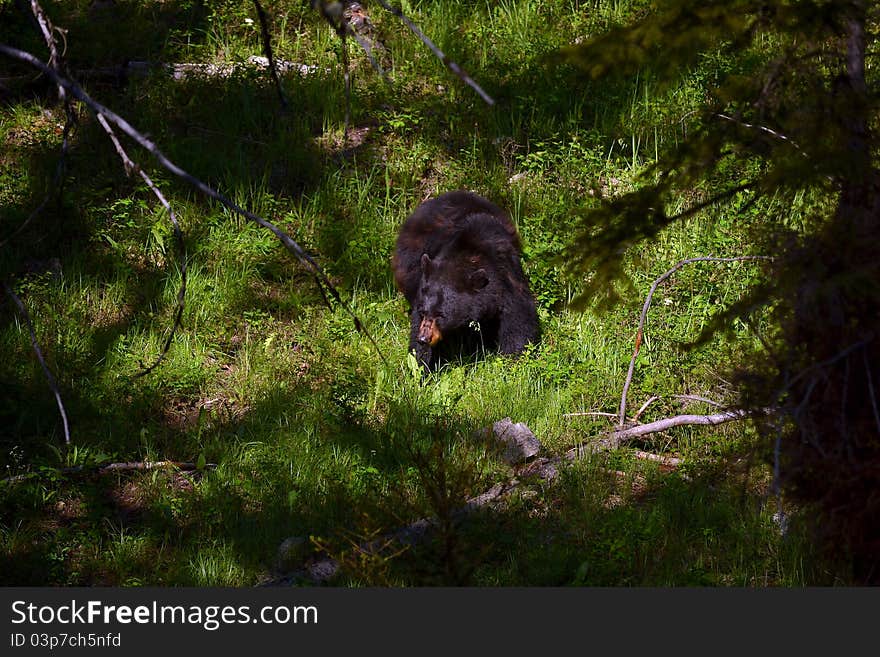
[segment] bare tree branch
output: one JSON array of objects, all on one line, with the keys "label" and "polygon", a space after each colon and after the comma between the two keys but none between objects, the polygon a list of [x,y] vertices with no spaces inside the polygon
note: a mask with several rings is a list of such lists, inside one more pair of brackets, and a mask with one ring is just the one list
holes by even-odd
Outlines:
[{"label": "bare tree branch", "polygon": [[289,105],[281,84],[277,71],[274,57],[271,45],[271,39],[268,27],[268,18],[264,9],[259,0],[253,0],[254,5],[261,25],[261,33],[263,45],[263,51],[268,61],[268,67],[277,90],[282,108],[287,109]]},{"label": "bare tree branch", "polygon": [[790,144],[804,157],[809,158],[808,154],[795,142],[785,135],[779,132],[765,126],[758,125],[747,123],[736,118],[720,113],[716,113],[718,117],[746,128],[756,130],[770,135],[780,140]]},{"label": "bare tree branch", "polygon": [[644,412],[653,402],[657,401],[660,397],[655,395],[650,397],[637,411],[633,418],[633,422],[637,422],[638,420]]},{"label": "bare tree branch", "polygon": [[[164,460],[158,461],[122,462],[105,464],[92,467],[76,466],[62,468],[56,471],[63,475],[95,472],[102,474],[130,471],[149,471],[161,469],[173,469],[178,471],[187,472],[203,469],[216,469],[216,463],[206,463],[200,467],[199,463]],[[39,473],[16,475],[2,479],[0,483],[16,483],[37,477]]]},{"label": "bare tree branch", "polygon": [[[62,57],[58,50],[54,35],[56,30],[45,12],[36,0],[30,0],[30,9],[46,44],[49,50],[50,57],[47,65],[54,70],[61,72],[62,61]],[[66,91],[62,85],[57,85],[59,99],[62,103],[66,102]]]},{"label": "bare tree branch", "polygon": [[60,393],[57,383],[43,356],[30,316],[26,308],[20,299],[8,284],[4,282],[4,290],[14,303],[30,334],[32,347],[42,368],[50,388],[52,391],[56,401],[62,421],[66,446],[70,444],[70,433],[67,415]]},{"label": "bare tree branch", "polygon": [[243,208],[223,194],[193,176],[173,162],[160,150],[156,144],[134,128],[124,119],[111,110],[91,98],[79,85],[56,72],[30,53],[0,43],[0,53],[28,64],[50,75],[55,82],[64,86],[66,90],[97,114],[101,114],[108,120],[154,156],[162,167],[191,185],[203,194],[215,200],[236,213],[271,231],[281,243],[312,275],[322,290],[327,292],[352,319],[357,330],[365,335],[376,350],[383,362],[387,362],[384,355],[372,335],[367,331],[349,304],[343,300],[339,292],[321,268],[304,249],[286,233],[269,221]]},{"label": "bare tree branch", "polygon": [[162,361],[168,353],[174,334],[182,324],[182,318],[185,307],[185,300],[187,281],[187,257],[183,234],[174,210],[162,192],[154,183],[146,172],[132,161],[122,146],[112,128],[102,114],[97,114],[97,119],[111,140],[124,165],[127,175],[137,172],[168,213],[173,228],[181,266],[181,283],[177,298],[177,307],[173,324],[159,355],[152,365],[146,366],[141,363],[142,371],[136,374],[136,379],[152,372]]},{"label": "bare tree branch", "polygon": [[563,417],[567,418],[574,417],[589,416],[604,417],[613,418],[617,419],[618,415],[614,413],[594,411],[590,412],[575,412],[563,414],[562,418]]},{"label": "bare tree branch", "polygon": [[619,442],[667,430],[674,427],[689,425],[706,425],[713,426],[748,417],[751,413],[745,410],[731,410],[708,415],[680,415],[637,426],[615,431],[610,435],[613,439]]},{"label": "bare tree branch", "polygon": [[654,294],[658,286],[676,272],[687,264],[710,261],[715,262],[732,262],[754,260],[772,260],[770,256],[752,255],[753,256],[720,257],[706,256],[681,260],[655,280],[650,289],[642,309],[636,335],[634,352],[631,358],[623,388],[618,416],[619,427],[624,427],[626,416],[626,403],[628,390],[632,380],[636,360],[643,342],[645,320]]},{"label": "bare tree branch", "polygon": [[687,395],[674,395],[673,398],[683,400],[689,401],[700,402],[713,406],[720,407],[724,405],[720,403],[702,396],[685,394]]},{"label": "bare tree branch", "polygon": [[641,460],[647,460],[671,467],[678,467],[682,462],[681,458],[665,456],[639,450],[633,452],[635,457]]},{"label": "bare tree branch", "polygon": [[[60,197],[66,166],[66,159],[69,149],[69,140],[71,131],[76,124],[76,117],[63,85],[57,85],[59,99],[62,103],[65,111],[65,123],[62,134],[62,144],[53,179],[42,202],[35,208],[24,222],[8,236],[0,241],[0,249],[25,230],[28,225],[44,210],[54,191]],[[42,8],[36,0],[30,0],[31,13],[46,43],[50,53],[49,65],[53,70],[61,71],[62,60],[54,36],[55,31],[62,32],[53,26]]]},{"label": "bare tree branch", "polygon": [[447,68],[475,91],[487,104],[491,106],[495,104],[494,99],[485,92],[457,63],[449,59],[400,9],[391,5],[384,0],[378,0],[382,7],[399,18],[432,52]]}]

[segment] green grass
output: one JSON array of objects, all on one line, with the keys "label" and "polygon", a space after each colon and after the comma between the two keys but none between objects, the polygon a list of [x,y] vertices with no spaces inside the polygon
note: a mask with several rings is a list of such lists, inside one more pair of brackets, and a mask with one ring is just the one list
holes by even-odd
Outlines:
[{"label": "green grass", "polygon": [[[844,580],[812,554],[798,525],[783,539],[773,523],[767,457],[746,425],[676,430],[648,437],[639,448],[682,457],[684,464],[673,473],[635,459],[628,448],[564,469],[557,483],[527,482],[505,503],[400,554],[359,558],[350,545],[422,518],[444,514],[513,474],[475,434],[506,415],[531,427],[549,454],[559,454],[610,427],[608,419],[571,413],[616,412],[643,298],[653,279],[682,257],[745,253],[751,246],[733,208],[698,217],[627,257],[635,287],[613,311],[598,316],[567,308],[579,285],[557,259],[594,187],[607,194],[629,188],[652,157],[678,138],[707,71],[667,93],[635,79],[599,87],[546,57],[556,49],[643,10],[641,2],[510,2],[495,3],[402,3],[429,35],[500,101],[490,109],[453,77],[392,16],[371,11],[393,58],[392,83],[382,82],[354,47],[353,127],[370,129],[363,144],[344,152],[340,145],[344,108],[338,43],[308,9],[270,1],[277,57],[319,66],[313,76],[284,78],[291,109],[281,113],[274,91],[261,74],[176,82],[157,74],[118,87],[96,80],[88,90],[146,132],[181,166],[282,227],[315,256],[375,339],[387,363],[341,309],[325,307],[313,282],[268,233],[202,198],[137,154],[170,199],[185,231],[189,266],[185,319],[164,362],[146,378],[131,378],[160,353],[174,314],[181,272],[167,218],[146,187],[125,176],[103,134],[85,112],[74,137],[64,194],[0,254],[0,272],[26,303],[71,419],[72,447],[64,448],[57,411],[25,329],[8,302],[0,307],[0,462],[5,476],[29,475],[0,485],[0,580],[4,584],[253,585],[274,576],[278,548],[287,537],[310,538],[344,564],[338,585],[802,585]],[[407,363],[408,321],[404,299],[394,290],[389,263],[398,226],[422,198],[457,187],[473,188],[509,208],[524,240],[524,265],[539,302],[543,341],[520,360],[494,356],[450,366],[422,383]],[[662,396],[643,415],[644,422],[682,411],[675,394],[690,393],[733,402],[726,366],[758,346],[743,326],[698,348],[687,348],[718,310],[739,298],[755,275],[753,266],[701,264],[681,270],[655,297],[629,398],[631,414],[652,395]],[[67,27],[71,69],[98,67],[126,58],[159,61],[235,62],[262,51],[248,4],[128,3],[112,19],[90,19],[84,1],[46,5],[56,24]],[[17,228],[46,193],[59,147],[60,107],[44,110],[24,90],[0,109],[0,240]],[[165,459],[217,464],[195,472],[64,473],[64,466]],[[14,43],[30,29],[7,2],[0,40]],[[43,54],[34,36],[19,43]]]}]

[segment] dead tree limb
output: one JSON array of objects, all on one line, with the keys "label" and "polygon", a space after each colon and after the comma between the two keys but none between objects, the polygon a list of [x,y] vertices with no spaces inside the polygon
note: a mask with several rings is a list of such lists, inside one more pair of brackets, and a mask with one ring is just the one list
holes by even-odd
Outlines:
[{"label": "dead tree limb", "polygon": [[[242,63],[196,63],[190,62],[168,63],[137,60],[129,60],[117,66],[85,69],[78,69],[74,72],[77,79],[106,79],[120,81],[133,76],[144,77],[154,72],[163,72],[177,81],[199,77],[218,78],[226,78],[237,72],[254,67],[269,68],[268,59],[264,56],[252,55]],[[301,76],[307,76],[320,72],[318,66],[295,62],[274,59],[275,70],[281,74],[294,72]]]},{"label": "dead tree limb", "polygon": [[591,411],[589,412],[575,412],[563,414],[562,417],[566,418],[587,416],[592,417],[601,417],[616,418],[619,416],[615,413],[604,412],[598,411]]},{"label": "dead tree limb", "polygon": [[[161,461],[119,462],[90,467],[82,466],[65,467],[53,472],[57,472],[63,475],[89,473],[106,474],[116,472],[141,471],[149,471],[163,469],[172,469],[182,472],[190,472],[198,470],[217,468],[215,463],[207,463],[203,465],[193,462],[185,462],[164,460]],[[38,474],[22,474],[4,478],[0,482],[10,484],[22,482],[39,476]]]},{"label": "dead tree limb", "polygon": [[[56,85],[59,99],[63,105],[65,112],[65,123],[62,134],[62,144],[53,179],[42,202],[31,213],[23,223],[9,235],[0,241],[0,249],[24,231],[27,226],[44,210],[54,192],[60,197],[66,168],[66,162],[69,146],[70,133],[76,124],[76,117],[65,89],[62,85]],[[30,0],[30,11],[46,44],[50,54],[50,58],[48,64],[52,69],[60,72],[62,68],[62,53],[60,53],[54,36],[56,32],[62,33],[59,29],[54,27],[42,8],[36,0]],[[23,12],[27,12],[26,8],[22,7]],[[20,7],[24,3],[19,1]]]},{"label": "dead tree limb", "polygon": [[674,427],[690,425],[703,425],[714,426],[736,420],[745,419],[759,413],[740,409],[735,409],[708,415],[680,415],[624,429],[618,429],[605,435],[599,439],[573,449],[584,453],[584,451],[600,451],[608,449],[616,449],[621,443],[650,434],[667,430]]},{"label": "dead tree limb", "polygon": [[420,39],[443,64],[454,74],[466,84],[472,88],[487,104],[491,106],[495,104],[494,99],[485,92],[458,64],[447,57],[402,11],[401,9],[393,6],[384,0],[378,0],[384,9],[398,17],[414,35]]},{"label": "dead tree limb", "polygon": [[631,358],[623,388],[618,416],[619,427],[625,426],[627,393],[632,380],[636,360],[643,342],[645,321],[654,293],[659,285],[687,264],[710,261],[715,262],[732,262],[752,260],[769,260],[773,258],[769,256],[751,255],[753,256],[723,257],[717,257],[709,256],[692,258],[681,260],[654,281],[645,300],[641,313],[636,335],[634,352]]},{"label": "dead tree limb", "polygon": [[215,468],[217,464],[207,463],[201,466],[194,462],[185,462],[164,460],[158,461],[120,462],[103,465],[96,468],[98,472],[104,473],[126,471],[147,471],[159,469],[174,469],[180,471],[192,471],[206,468],[211,469]]},{"label": "dead tree limb", "polygon": [[41,366],[50,388],[55,398],[61,417],[63,426],[65,442],[66,446],[70,444],[70,433],[67,415],[56,380],[45,360],[36,335],[34,327],[29,314],[21,300],[14,292],[8,284],[4,282],[4,289],[15,305],[20,316],[27,327],[31,338],[32,347]]},{"label": "dead tree limb", "polygon": [[652,396],[641,406],[633,417],[633,421],[637,423],[641,416],[647,409],[652,403],[660,399],[660,396],[656,395]]},{"label": "dead tree limb", "polygon": [[765,133],[779,140],[790,144],[804,157],[809,159],[808,154],[794,141],[787,136],[777,131],[765,126],[747,123],[737,118],[717,112],[716,116],[720,118],[736,124],[743,127]]},{"label": "dead tree limb", "polygon": [[[36,0],[30,0],[29,4],[31,13],[46,44],[49,50],[49,57],[48,66],[54,70],[61,72],[62,62],[62,54],[59,52],[55,38],[56,31],[60,31],[53,25],[43,9]],[[66,101],[66,91],[63,86],[57,85],[59,99],[62,103]]]},{"label": "dead tree limb", "polygon": [[722,404],[716,401],[701,396],[695,395],[686,394],[684,395],[674,395],[673,397],[680,400],[687,401],[699,402],[707,404],[712,406],[719,407],[723,406]]},{"label": "dead tree limb", "polygon": [[266,219],[240,206],[226,196],[192,175],[173,162],[159,149],[157,145],[133,127],[122,117],[93,99],[77,84],[53,70],[32,54],[4,44],[0,44],[0,53],[9,57],[28,64],[52,77],[55,82],[64,86],[67,91],[97,114],[102,114],[108,122],[113,124],[151,154],[162,167],[177,177],[185,181],[206,196],[220,203],[234,212],[254,222],[272,232],[285,248],[310,272],[322,291],[328,293],[331,297],[352,319],[356,329],[367,337],[383,361],[387,362],[384,355],[372,335],[365,328],[357,315],[348,303],[343,300],[339,292],[322,269],[308,253],[285,232]]},{"label": "dead tree limb", "polygon": [[632,453],[637,459],[655,462],[671,467],[677,467],[682,464],[682,459],[675,457],[665,456],[639,450],[637,450]]},{"label": "dead tree limb", "polygon": [[[422,518],[396,530],[382,535],[377,538],[355,544],[354,548],[362,554],[375,555],[393,546],[411,547],[427,539],[431,533],[439,527],[440,521],[436,518]],[[310,562],[301,569],[279,578],[264,583],[263,586],[286,586],[301,580],[307,580],[316,584],[328,581],[338,573],[340,568],[339,562],[331,556],[324,556]],[[497,483],[488,490],[467,500],[465,504],[451,513],[452,521],[459,521],[471,514],[492,504],[515,490],[521,484],[516,478],[507,482]]]},{"label": "dead tree limb", "polygon": [[173,208],[167,199],[145,171],[132,161],[118,139],[114,131],[102,114],[97,114],[97,119],[111,140],[123,164],[127,175],[137,172],[168,213],[173,229],[180,260],[181,276],[181,283],[177,297],[177,305],[172,326],[159,355],[152,365],[146,366],[141,362],[141,369],[133,378],[139,378],[150,373],[163,361],[169,350],[175,333],[181,327],[185,303],[187,280],[187,256],[183,234]]},{"label": "dead tree limb", "polygon": [[271,44],[271,38],[268,26],[268,18],[266,13],[259,0],[253,0],[261,27],[261,32],[263,47],[263,51],[268,61],[268,67],[277,91],[282,108],[287,109],[289,105],[281,84],[277,71],[273,52]]}]

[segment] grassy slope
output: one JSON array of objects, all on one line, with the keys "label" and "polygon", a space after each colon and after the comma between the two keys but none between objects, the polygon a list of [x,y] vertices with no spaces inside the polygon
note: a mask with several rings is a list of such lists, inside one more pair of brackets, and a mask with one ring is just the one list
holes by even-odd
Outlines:
[{"label": "grassy slope", "polygon": [[[510,1],[494,3],[403,3],[428,34],[500,101],[488,110],[389,15],[372,14],[393,57],[393,83],[384,84],[354,48],[353,124],[362,144],[342,149],[343,97],[338,42],[299,3],[266,3],[274,18],[276,56],[319,66],[317,74],[284,78],[291,109],[280,113],[274,91],[258,73],[176,83],[159,74],[118,87],[96,80],[88,89],[151,136],[176,162],[291,232],[334,278],[388,358],[385,364],[344,313],[324,307],[317,289],[268,233],[193,195],[185,185],[154,171],[184,225],[190,264],[186,319],[165,362],[145,379],[130,378],[160,351],[173,314],[180,276],[166,215],[144,187],[125,177],[91,118],[83,114],[71,154],[64,197],[0,255],[0,267],[29,307],[70,414],[75,449],[63,449],[56,410],[22,325],[8,303],[0,307],[0,462],[8,474],[43,473],[22,483],[0,485],[0,549],[3,584],[140,584],[251,585],[270,578],[278,547],[287,536],[312,537],[346,564],[339,584],[655,585],[686,584],[786,585],[829,581],[794,531],[783,541],[772,523],[768,471],[745,425],[676,430],[654,436],[639,447],[684,458],[680,469],[665,473],[623,451],[571,468],[551,487],[528,481],[507,505],[396,557],[357,558],[349,542],[449,509],[511,474],[474,437],[474,431],[506,416],[529,425],[550,452],[559,453],[609,426],[605,419],[566,413],[616,410],[643,295],[654,278],[683,256],[748,252],[732,211],[721,211],[676,228],[633,256],[630,270],[636,285],[620,307],[599,316],[566,309],[578,285],[555,260],[571,234],[574,213],[598,186],[608,194],[631,185],[647,159],[681,136],[682,122],[714,62],[677,91],[661,95],[640,79],[597,88],[544,55],[640,10],[640,3]],[[396,229],[421,198],[460,186],[478,191],[510,209],[525,242],[525,267],[540,301],[543,343],[516,362],[498,357],[452,366],[422,387],[406,363],[406,304],[393,288],[389,265]],[[85,2],[46,4],[56,23],[67,28],[71,68],[86,69],[130,59],[161,61],[238,61],[261,50],[249,3],[214,3],[205,11],[183,2],[121,2],[109,13],[90,13]],[[730,359],[753,348],[753,338],[743,331],[690,351],[682,348],[721,306],[738,298],[752,273],[747,265],[698,265],[680,272],[655,298],[630,397],[632,411],[653,395],[663,395],[641,419],[657,419],[682,410],[671,395],[689,392],[728,402],[735,397],[724,379]],[[63,114],[21,94],[10,97],[0,114],[0,235],[9,235],[41,200],[55,163]],[[145,459],[206,460],[218,468],[195,476],[149,473],[61,477],[58,466]],[[2,3],[0,39],[43,53],[10,3]]]}]

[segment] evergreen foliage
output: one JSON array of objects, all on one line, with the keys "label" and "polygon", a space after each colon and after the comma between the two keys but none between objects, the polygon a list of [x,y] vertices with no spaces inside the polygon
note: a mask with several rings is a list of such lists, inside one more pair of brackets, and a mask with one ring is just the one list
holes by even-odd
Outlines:
[{"label": "evergreen foliage", "polygon": [[[672,224],[708,208],[737,199],[744,224],[754,208],[781,207],[752,226],[753,248],[776,256],[746,298],[717,315],[709,331],[724,328],[737,318],[750,322],[769,318],[762,357],[739,363],[744,401],[751,408],[772,410],[761,423],[767,452],[778,467],[777,483],[812,518],[821,539],[839,553],[843,548],[854,560],[857,581],[880,583],[880,416],[877,390],[880,385],[880,232],[880,172],[877,165],[877,95],[876,50],[880,7],[864,0],[784,2],[658,1],[655,10],[632,23],[566,50],[565,55],[595,79],[639,73],[671,86],[698,69],[702,59],[722,54],[731,64],[715,81],[686,140],[664,152],[633,191],[610,199],[583,213],[577,235],[568,252],[571,268],[589,274],[581,299],[600,304],[616,301],[624,272],[621,254]],[[811,211],[805,219],[785,211],[809,197]],[[698,191],[686,209],[672,209],[678,194]]]}]

